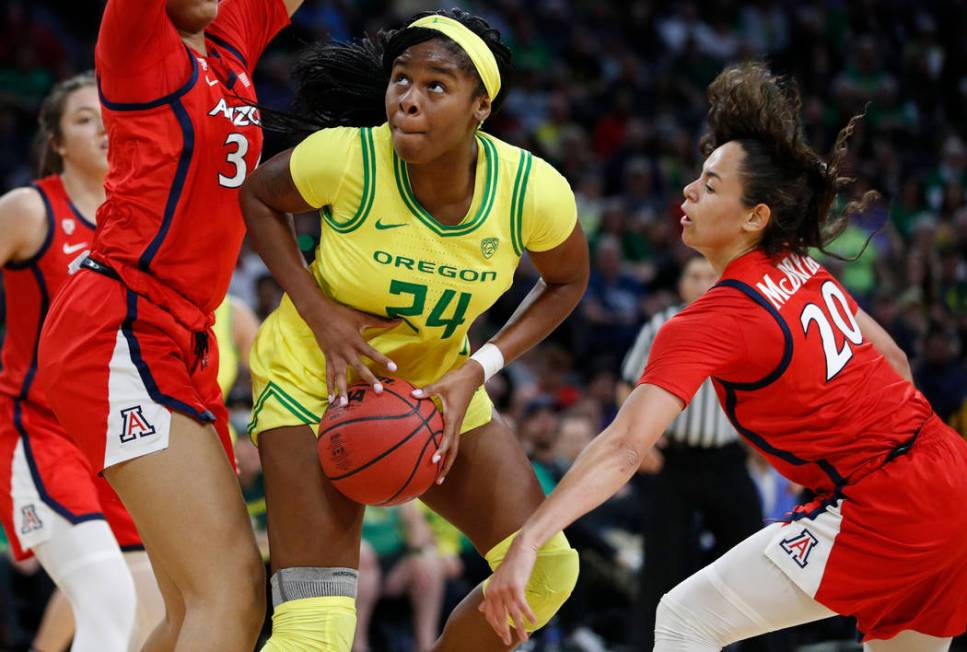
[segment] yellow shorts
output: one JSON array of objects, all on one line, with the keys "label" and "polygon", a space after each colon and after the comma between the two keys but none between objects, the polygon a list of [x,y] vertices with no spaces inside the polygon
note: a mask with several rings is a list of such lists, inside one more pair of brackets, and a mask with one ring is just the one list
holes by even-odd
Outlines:
[{"label": "yellow shorts", "polygon": [[[315,431],[328,406],[324,357],[311,331],[286,295],[279,307],[262,324],[254,342],[249,361],[254,401],[252,417],[247,429],[255,442],[259,433],[280,427],[308,425]],[[462,434],[492,421],[493,405],[482,385],[471,399],[461,429]],[[418,386],[428,384],[439,378],[425,379],[407,377],[405,362],[394,360],[400,366],[395,375]],[[351,384],[358,380],[351,370],[346,382]],[[444,375],[449,369],[439,369],[439,376]]]}]

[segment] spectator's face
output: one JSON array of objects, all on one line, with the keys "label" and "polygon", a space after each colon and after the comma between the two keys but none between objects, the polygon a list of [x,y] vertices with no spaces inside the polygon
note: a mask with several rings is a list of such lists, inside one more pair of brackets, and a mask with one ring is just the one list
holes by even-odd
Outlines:
[{"label": "spectator's face", "polygon": [[681,207],[685,215],[681,220],[683,226],[682,239],[686,245],[710,257],[738,248],[745,243],[752,245],[759,241],[765,224],[755,217],[755,210],[764,210],[768,221],[768,208],[761,205],[749,209],[742,201],[743,191],[740,173],[745,154],[741,145],[733,140],[715,149],[705,162],[701,176],[686,186],[683,191],[685,199]]},{"label": "spectator's face", "polygon": [[529,450],[535,453],[546,453],[552,449],[557,440],[559,432],[559,421],[557,415],[549,409],[539,408],[536,412],[526,417],[521,426],[521,436]]},{"label": "spectator's face", "polygon": [[555,457],[569,463],[573,462],[584,448],[591,442],[595,434],[594,426],[590,419],[582,417],[568,417],[562,421],[558,440],[555,446]]},{"label": "spectator's face", "polygon": [[686,264],[679,282],[679,294],[684,303],[689,304],[705,294],[718,280],[718,275],[710,263],[704,258],[693,257]]},{"label": "spectator's face", "polygon": [[55,140],[54,147],[65,163],[78,168],[89,174],[100,176],[106,175],[108,167],[107,156],[108,142],[101,116],[101,111],[96,89],[92,84],[72,92],[66,99],[60,122],[60,137]]},{"label": "spectator's face", "polygon": [[490,100],[484,95],[478,95],[479,79],[475,73],[468,73],[458,63],[454,54],[448,46],[435,38],[408,48],[394,62],[385,97],[386,111],[395,150],[401,159],[412,164],[425,163],[459,147],[470,139],[479,124],[490,115]]},{"label": "spectator's face", "polygon": [[218,0],[167,0],[166,9],[168,16],[176,28],[180,31],[194,34],[202,31],[217,17],[218,7]]}]

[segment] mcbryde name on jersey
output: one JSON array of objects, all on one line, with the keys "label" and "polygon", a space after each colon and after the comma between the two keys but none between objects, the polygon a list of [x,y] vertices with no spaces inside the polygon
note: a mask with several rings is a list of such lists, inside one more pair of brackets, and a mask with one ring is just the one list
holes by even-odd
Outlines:
[{"label": "mcbryde name on jersey", "polygon": [[756,284],[757,289],[767,298],[777,310],[811,278],[821,267],[815,260],[808,256],[803,257],[794,254],[786,257],[775,266],[785,275],[774,282],[768,273],[763,276],[762,281]]}]

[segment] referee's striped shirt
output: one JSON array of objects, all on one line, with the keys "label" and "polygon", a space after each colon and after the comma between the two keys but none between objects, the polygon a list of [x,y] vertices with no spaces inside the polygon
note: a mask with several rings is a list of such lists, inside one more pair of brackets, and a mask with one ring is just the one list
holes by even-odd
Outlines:
[{"label": "referee's striped shirt", "polygon": [[[666,432],[667,437],[679,443],[695,447],[706,448],[720,447],[738,440],[738,435],[721,408],[711,380],[706,379],[694,396],[688,407],[675,419]],[[646,366],[650,349],[661,326],[685,307],[677,304],[657,314],[643,326],[633,346],[625,356],[622,369],[622,378],[633,386],[637,384]]]}]

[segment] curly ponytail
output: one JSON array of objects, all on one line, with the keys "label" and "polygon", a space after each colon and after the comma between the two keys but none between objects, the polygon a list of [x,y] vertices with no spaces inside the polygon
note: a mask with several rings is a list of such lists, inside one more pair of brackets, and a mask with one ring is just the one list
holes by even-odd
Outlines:
[{"label": "curly ponytail", "polygon": [[745,156],[740,173],[744,190],[742,201],[748,208],[760,203],[770,206],[771,218],[759,246],[771,257],[784,250],[804,255],[809,248],[816,248],[831,256],[840,257],[825,249],[847,227],[850,214],[865,212],[880,194],[869,190],[859,201],[849,202],[839,214],[831,214],[838,193],[850,186],[854,179],[840,176],[840,169],[848,152],[848,141],[863,114],[854,116],[839,133],[829,158],[825,162],[804,140],[800,115],[801,101],[796,83],[774,75],[761,63],[746,63],[726,68],[709,86],[708,130],[701,139],[700,149],[706,156],[725,142],[736,141],[744,148]]}]

